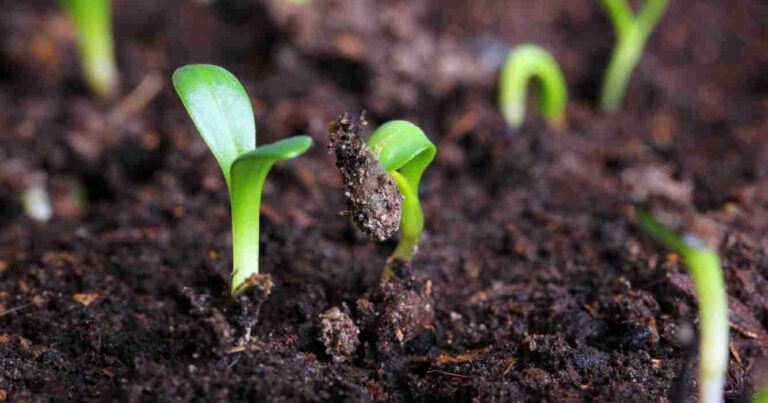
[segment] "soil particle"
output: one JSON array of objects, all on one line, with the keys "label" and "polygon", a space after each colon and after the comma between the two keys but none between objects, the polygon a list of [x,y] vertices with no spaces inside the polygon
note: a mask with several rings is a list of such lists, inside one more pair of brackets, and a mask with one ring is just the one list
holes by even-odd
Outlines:
[{"label": "soil particle", "polygon": [[363,111],[357,119],[347,112],[329,125],[329,150],[335,154],[337,166],[340,172],[344,186],[344,193],[348,210],[346,214],[350,215],[356,226],[369,238],[381,241],[388,239],[399,229],[401,211],[402,197],[394,181],[363,141],[360,135],[367,125]]},{"label": "soil particle", "polygon": [[198,294],[188,287],[183,287],[182,292],[190,304],[189,313],[193,316],[201,318],[208,326],[218,342],[218,346],[223,347],[229,347],[233,341],[234,330],[221,310],[213,306],[211,296],[207,294]]},{"label": "soil particle", "polygon": [[271,293],[273,283],[269,274],[255,274],[246,279],[246,289],[238,294],[234,299],[234,303],[231,308],[232,314],[236,316],[236,321],[242,330],[242,334],[237,343],[240,347],[249,343],[252,329],[258,320],[259,312]]},{"label": "soil particle", "polygon": [[358,337],[360,331],[348,314],[348,309],[345,305],[343,311],[337,307],[333,307],[328,310],[319,316],[321,320],[320,323],[319,336],[320,340],[325,347],[325,352],[336,362],[342,362],[346,361],[353,355],[360,343]]},{"label": "soil particle", "polygon": [[431,281],[414,278],[406,262],[397,261],[392,264],[395,274],[389,281],[380,283],[380,287],[364,298],[357,301],[358,314],[361,318],[360,323],[368,328],[366,334],[373,334],[375,339],[376,351],[380,357],[390,357],[402,352],[402,347],[419,336],[427,329],[433,329],[434,313],[434,304]]}]

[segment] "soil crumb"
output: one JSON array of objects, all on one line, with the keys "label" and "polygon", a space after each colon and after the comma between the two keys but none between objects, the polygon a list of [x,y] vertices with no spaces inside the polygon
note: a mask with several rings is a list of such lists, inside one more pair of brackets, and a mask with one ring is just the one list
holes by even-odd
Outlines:
[{"label": "soil crumb", "polygon": [[365,298],[359,299],[356,304],[361,325],[369,329],[366,334],[376,335],[374,340],[379,357],[390,357],[402,352],[402,347],[428,329],[434,329],[434,300],[432,294],[432,282],[413,277],[407,262],[395,261],[399,264],[393,266],[394,275],[389,281],[381,282],[380,286]]},{"label": "soil crumb", "polygon": [[329,150],[336,155],[336,165],[340,172],[344,186],[344,191],[347,207],[347,214],[351,216],[353,223],[370,239],[382,241],[391,237],[399,228],[401,212],[402,196],[394,181],[362,139],[360,135],[367,125],[363,111],[357,118],[346,112],[329,125]]},{"label": "soil crumb", "polygon": [[237,345],[242,346],[248,344],[250,340],[252,328],[257,322],[261,308],[268,298],[271,293],[273,282],[269,274],[255,274],[246,279],[247,289],[234,297],[234,302],[230,308],[239,326],[242,330],[242,334],[238,340]]},{"label": "soil crumb", "polygon": [[342,362],[346,361],[353,355],[360,343],[358,336],[360,332],[358,328],[348,314],[348,309],[343,310],[336,307],[332,307],[321,315],[319,337],[321,342],[325,347],[326,353],[336,362]]}]

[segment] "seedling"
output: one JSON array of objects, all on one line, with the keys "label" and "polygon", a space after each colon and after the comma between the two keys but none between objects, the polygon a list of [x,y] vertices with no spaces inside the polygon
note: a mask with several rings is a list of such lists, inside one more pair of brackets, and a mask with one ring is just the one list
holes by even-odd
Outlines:
[{"label": "seedling", "polygon": [[723,401],[723,391],[728,359],[728,342],[729,330],[727,296],[720,261],[716,252],[707,246],[703,240],[692,235],[679,236],[658,222],[647,212],[641,210],[638,217],[644,230],[681,256],[689,268],[698,300],[700,337],[699,346],[699,373],[700,401],[704,403],[717,403]]},{"label": "seedling", "polygon": [[[424,218],[418,194],[419,184],[423,173],[435,157],[436,147],[418,126],[406,121],[391,121],[378,128],[364,143],[359,135],[367,124],[363,116],[356,120],[346,113],[330,126],[330,149],[335,152],[338,166],[344,183],[348,212],[356,226],[370,238],[381,241],[390,238],[399,229],[401,238],[394,252],[390,257],[389,264],[398,261],[410,261],[416,253],[424,225]],[[386,280],[392,271],[388,263],[383,276]]]},{"label": "seedling", "polygon": [[534,78],[538,79],[539,84],[538,104],[540,112],[552,127],[559,128],[565,127],[565,111],[567,100],[567,89],[565,80],[557,62],[547,51],[535,45],[529,44],[524,44],[518,46],[510,52],[501,72],[499,92],[499,105],[503,115],[510,126],[516,129],[520,128],[524,122],[527,87],[530,80]]},{"label": "seedling", "polygon": [[619,109],[631,74],[639,61],[642,52],[651,33],[659,21],[668,3],[668,0],[646,0],[644,4],[635,17],[627,0],[602,0],[602,4],[610,19],[614,28],[617,40],[604,78],[600,102],[601,108],[607,112],[614,112]]},{"label": "seedling", "polygon": [[248,280],[259,273],[259,231],[261,194],[267,174],[275,162],[294,158],[304,153],[311,146],[312,140],[306,136],[296,136],[267,145],[256,147],[256,128],[251,102],[242,85],[231,73],[221,67],[210,65],[188,65],[177,70],[173,76],[174,86],[193,122],[219,164],[224,175],[231,200],[233,249],[233,267],[230,292],[233,296],[241,294],[253,283]]},{"label": "seedling", "polygon": [[110,98],[116,95],[118,88],[118,75],[115,60],[111,21],[111,5],[110,0],[60,0],[61,5],[69,15],[73,25],[77,39],[77,46],[80,57],[81,70],[86,83],[92,92],[101,98]]},{"label": "seedling", "polygon": [[410,261],[416,252],[424,225],[423,212],[418,194],[419,185],[423,172],[431,163],[436,153],[436,148],[419,127],[407,121],[398,120],[388,122],[380,127],[367,139],[366,143],[395,182],[403,198],[400,222],[400,240],[391,258]]}]

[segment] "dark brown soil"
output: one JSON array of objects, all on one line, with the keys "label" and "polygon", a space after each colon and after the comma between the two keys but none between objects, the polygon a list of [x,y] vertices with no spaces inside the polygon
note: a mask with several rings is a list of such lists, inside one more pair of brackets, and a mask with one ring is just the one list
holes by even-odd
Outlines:
[{"label": "dark brown soil", "polygon": [[[695,295],[681,261],[638,231],[626,179],[650,171],[673,189],[690,189],[689,206],[718,225],[731,307],[731,353],[726,394],[728,401],[744,401],[752,389],[750,369],[768,353],[768,107],[768,5],[758,0],[672,1],[632,79],[623,111],[612,117],[597,112],[593,104],[614,36],[597,2],[589,0],[495,1],[490,0],[410,1],[314,0],[306,7],[285,0],[115,1],[115,28],[124,99],[114,105],[93,100],[81,85],[70,31],[53,0],[30,0],[5,3],[0,19],[0,400],[253,401],[685,401],[695,395]],[[319,144],[304,157],[276,166],[268,178],[263,201],[262,267],[275,283],[246,344],[241,344],[243,312],[225,303],[231,249],[226,188],[218,168],[168,84],[174,68],[197,61],[226,66],[242,80],[253,99],[261,144],[305,132]],[[380,271],[395,242],[368,242],[339,211],[345,210],[343,187],[332,157],[325,150],[328,123],[344,112],[364,109],[373,128],[392,118],[418,123],[438,146],[438,155],[421,184],[427,232],[415,261],[389,286],[379,285]],[[551,50],[566,74],[571,91],[568,131],[551,133],[532,112],[522,132],[508,130],[494,105],[496,73],[509,47],[530,40]],[[55,218],[42,225],[26,217],[18,200],[25,189],[42,177],[50,194]]]}]

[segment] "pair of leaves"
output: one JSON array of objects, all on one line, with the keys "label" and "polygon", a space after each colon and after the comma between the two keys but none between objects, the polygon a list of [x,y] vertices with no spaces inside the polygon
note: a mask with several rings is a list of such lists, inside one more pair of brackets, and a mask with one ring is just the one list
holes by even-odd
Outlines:
[{"label": "pair of leaves", "polygon": [[232,209],[233,257],[231,293],[235,295],[247,289],[248,279],[259,272],[259,236],[260,204],[264,181],[269,171],[275,162],[294,158],[306,152],[313,142],[309,136],[296,136],[256,148],[256,127],[250,99],[240,82],[230,73],[221,67],[210,65],[190,65],[178,69],[173,76],[174,86],[196,127],[218,162],[224,175],[229,191]]},{"label": "pair of leaves", "polygon": [[297,136],[256,148],[256,126],[251,103],[246,91],[236,77],[223,68],[212,65],[190,65],[178,69],[173,76],[174,86],[198,130],[219,164],[231,191],[233,175],[247,175],[255,160],[274,161],[290,159],[302,154],[311,146],[311,139],[307,136]]}]

